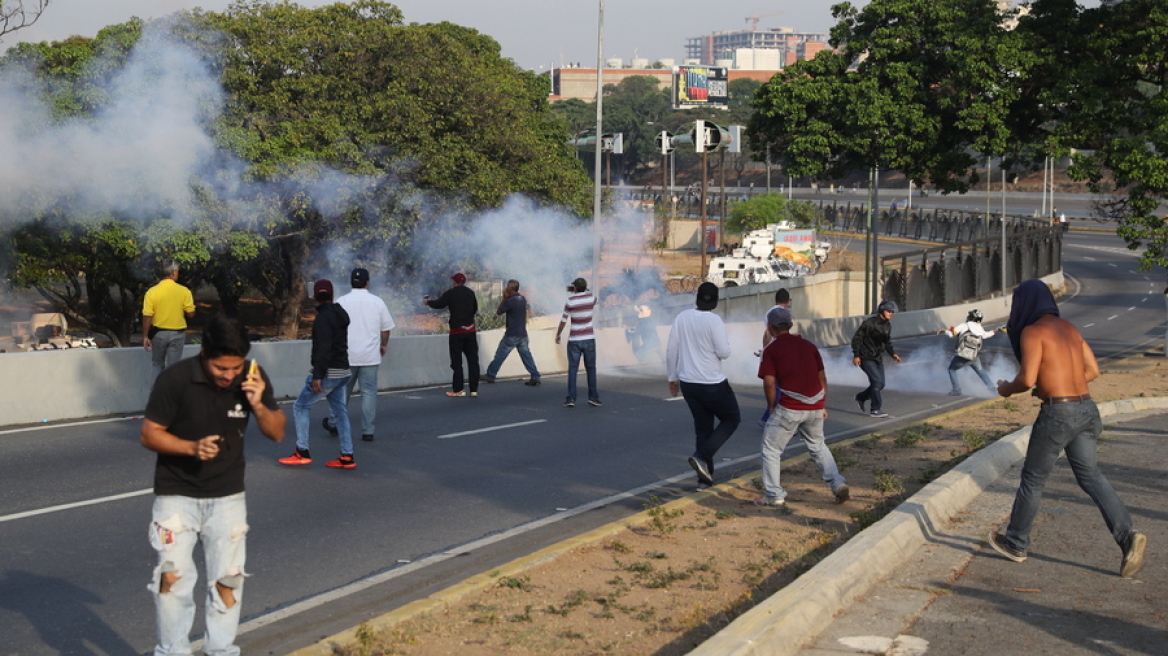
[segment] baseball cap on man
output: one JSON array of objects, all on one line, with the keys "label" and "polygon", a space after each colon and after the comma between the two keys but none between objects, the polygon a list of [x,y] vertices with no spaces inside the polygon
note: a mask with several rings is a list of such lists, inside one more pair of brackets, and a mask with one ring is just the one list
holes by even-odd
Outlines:
[{"label": "baseball cap on man", "polygon": [[778,307],[774,307],[768,311],[766,318],[767,324],[770,326],[778,326],[782,324],[789,324],[793,323],[790,311],[786,308],[780,306]]},{"label": "baseball cap on man", "polygon": [[451,278],[455,283],[460,284],[464,284],[467,279],[464,273],[458,272],[451,276]]},{"label": "baseball cap on man", "polygon": [[331,282],[327,279],[320,279],[314,283],[313,290],[313,295],[315,296],[323,293],[332,294],[334,290]]},{"label": "baseball cap on man", "polygon": [[352,286],[357,287],[364,287],[369,281],[369,272],[363,268],[356,268],[352,270],[350,280]]},{"label": "baseball cap on man", "polygon": [[697,291],[696,302],[696,307],[700,310],[711,310],[715,309],[718,303],[718,290],[717,286],[710,282],[704,282],[699,287]]}]

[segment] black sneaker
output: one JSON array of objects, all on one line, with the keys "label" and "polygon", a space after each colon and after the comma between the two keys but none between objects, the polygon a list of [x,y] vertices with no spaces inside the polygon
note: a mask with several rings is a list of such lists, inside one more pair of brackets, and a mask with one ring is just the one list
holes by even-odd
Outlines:
[{"label": "black sneaker", "polygon": [[600,407],[602,406],[602,402],[598,399],[589,399],[588,404],[595,407]]},{"label": "black sneaker", "polygon": [[1004,536],[995,531],[991,531],[986,538],[987,543],[997,552],[1011,561],[1019,563],[1024,562],[1027,558],[1026,552],[1011,548],[1006,542]]},{"label": "black sneaker", "polygon": [[541,381],[536,379],[529,379],[523,384],[526,386],[530,386],[532,387],[541,385]]},{"label": "black sneaker", "polygon": [[711,487],[713,484],[713,478],[706,465],[701,460],[694,456],[690,456],[688,460],[689,465],[694,469],[700,482]]},{"label": "black sneaker", "polygon": [[888,413],[884,412],[881,410],[872,410],[870,413],[870,417],[875,418],[885,418],[889,416]]},{"label": "black sneaker", "polygon": [[860,399],[858,394],[855,399],[859,406],[861,413],[867,413],[866,402]]},{"label": "black sneaker", "polygon": [[496,382],[496,378],[494,376],[484,375],[479,378],[480,379],[490,384],[494,384]]},{"label": "black sneaker", "polygon": [[331,436],[336,437],[339,435],[339,431],[335,425],[331,424],[328,417],[324,417],[322,420],[322,426]]},{"label": "black sneaker", "polygon": [[962,396],[962,394],[961,390],[957,389],[953,389],[947,394],[950,396]]},{"label": "black sneaker", "polygon": [[361,439],[366,442],[370,442],[374,441],[374,435],[372,434],[363,434]]},{"label": "black sneaker", "polygon": [[1145,534],[1133,530],[1129,535],[1123,548],[1123,559],[1121,563],[1120,576],[1126,578],[1131,578],[1140,571],[1144,564],[1144,555],[1147,539]]},{"label": "black sneaker", "polygon": [[565,408],[574,408],[575,406],[575,402],[572,398],[567,398],[563,404]]}]

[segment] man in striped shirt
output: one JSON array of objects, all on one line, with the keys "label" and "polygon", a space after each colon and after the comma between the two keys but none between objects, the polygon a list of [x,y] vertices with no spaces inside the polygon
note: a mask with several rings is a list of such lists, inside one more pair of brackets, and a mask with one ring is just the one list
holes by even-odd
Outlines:
[{"label": "man in striped shirt", "polygon": [[559,345],[564,327],[570,322],[568,349],[568,391],[564,406],[569,408],[574,407],[577,394],[577,376],[581,355],[584,360],[588,385],[588,404],[594,406],[601,407],[597,386],[596,351],[592,320],[596,299],[592,293],[587,291],[587,281],[578,277],[568,288],[570,294],[564,308],[564,312],[557,330],[555,341]]}]

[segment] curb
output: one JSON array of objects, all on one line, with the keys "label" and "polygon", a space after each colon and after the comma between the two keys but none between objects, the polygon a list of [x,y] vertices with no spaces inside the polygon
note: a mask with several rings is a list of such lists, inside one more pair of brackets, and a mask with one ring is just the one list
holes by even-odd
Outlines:
[{"label": "curb", "polygon": [[[827,627],[837,614],[867,592],[874,584],[888,576],[933,535],[935,527],[947,523],[987,487],[1024,456],[1030,433],[1029,425],[998,440],[926,486],[878,522],[847,542],[794,582],[750,610],[691,652],[691,656],[790,656]],[[1101,416],[1106,417],[1152,409],[1168,409],[1168,397],[1129,399],[1098,404]]]},{"label": "curb", "polygon": [[[895,569],[931,536],[934,526],[945,523],[1024,456],[1030,429],[1029,425],[997,440],[916,493],[877,523],[859,533],[806,573],[743,615],[690,653],[697,656],[748,655],[777,656],[795,654],[799,648],[829,625],[834,616]],[[647,509],[626,518],[564,540],[453,585],[434,594],[292,652],[288,656],[332,656],[340,645],[355,644],[363,627],[383,629],[442,607],[572,550],[586,546],[652,519]],[[1129,399],[1098,404],[1103,417],[1168,407],[1168,397]],[[665,509],[685,508],[717,494],[720,487],[740,484],[760,475],[758,469],[659,506]],[[991,398],[981,403],[937,415],[939,419],[1000,400]],[[869,437],[862,435],[832,444],[839,447]],[[810,458],[807,452],[783,462],[795,464]]]}]

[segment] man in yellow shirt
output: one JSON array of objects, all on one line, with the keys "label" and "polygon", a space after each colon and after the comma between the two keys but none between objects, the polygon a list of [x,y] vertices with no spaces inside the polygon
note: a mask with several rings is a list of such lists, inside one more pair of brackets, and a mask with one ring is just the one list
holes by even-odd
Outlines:
[{"label": "man in yellow shirt", "polygon": [[179,267],[176,261],[168,259],[162,262],[162,280],[145,293],[142,315],[143,346],[152,356],[152,380],[157,378],[163,370],[181,359],[184,345],[188,318],[193,318],[195,309],[191,291],[178,283]]}]

